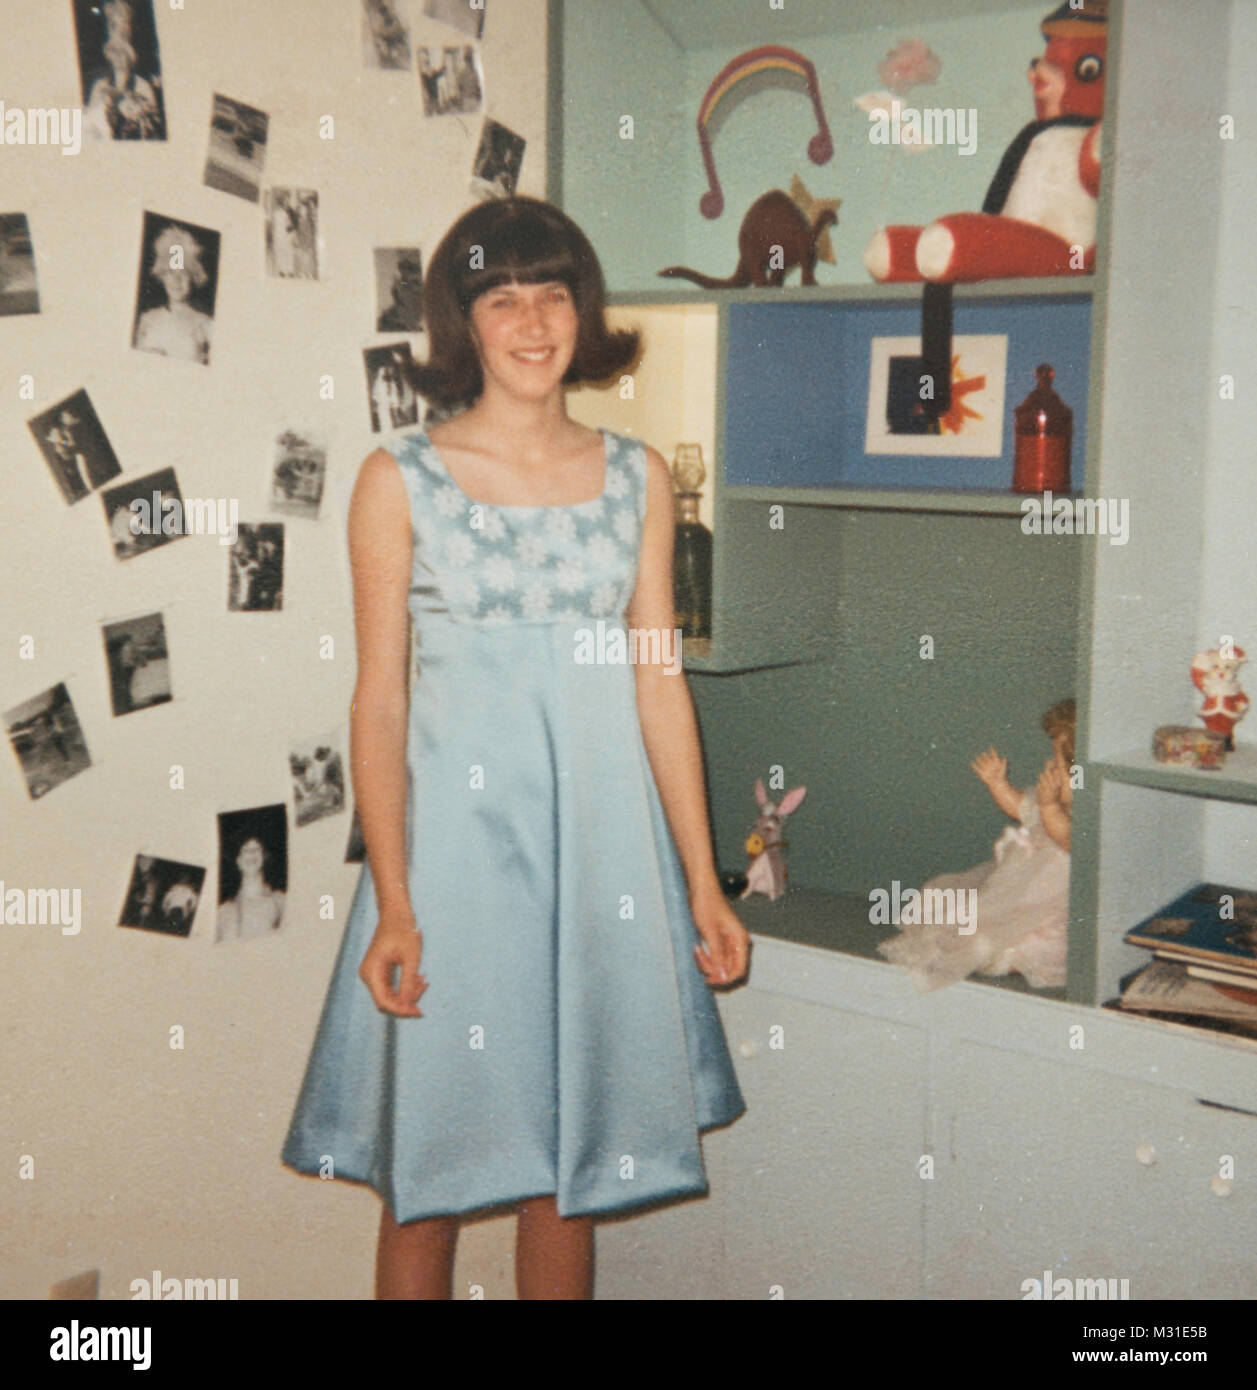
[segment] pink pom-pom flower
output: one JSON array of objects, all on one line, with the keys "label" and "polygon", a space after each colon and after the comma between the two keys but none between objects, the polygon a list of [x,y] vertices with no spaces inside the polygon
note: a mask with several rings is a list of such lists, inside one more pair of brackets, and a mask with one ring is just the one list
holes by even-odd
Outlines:
[{"label": "pink pom-pom flower", "polygon": [[893,92],[902,93],[916,85],[935,82],[941,70],[941,61],[925,41],[918,38],[903,41],[887,55],[878,68],[878,76]]}]

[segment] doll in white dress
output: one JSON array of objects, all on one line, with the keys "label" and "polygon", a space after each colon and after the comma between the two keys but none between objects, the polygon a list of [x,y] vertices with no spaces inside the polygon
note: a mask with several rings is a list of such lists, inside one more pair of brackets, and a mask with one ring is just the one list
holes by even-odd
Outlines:
[{"label": "doll in white dress", "polygon": [[1074,759],[1075,701],[1061,700],[1043,715],[1043,727],[1055,748],[1033,789],[1021,792],[1008,781],[1007,762],[992,748],[976,757],[971,766],[1001,810],[1021,823],[1005,828],[990,859],[970,870],[936,876],[923,886],[923,892],[933,889],[976,890],[976,920],[949,924],[931,922],[903,925],[898,935],[878,944],[879,954],[906,967],[920,991],[936,989],[974,973],[998,976],[1018,971],[1035,988],[1059,987],[1065,984],[1072,799],[1071,770]]}]

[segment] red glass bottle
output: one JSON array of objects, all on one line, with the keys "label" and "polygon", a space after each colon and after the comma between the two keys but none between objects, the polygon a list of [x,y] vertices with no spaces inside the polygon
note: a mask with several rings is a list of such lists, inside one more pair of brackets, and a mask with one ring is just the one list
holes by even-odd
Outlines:
[{"label": "red glass bottle", "polygon": [[1070,471],[1072,439],[1073,413],[1053,388],[1054,369],[1046,363],[1036,367],[1037,385],[1014,411],[1015,452],[1012,490],[1016,492],[1037,493],[1048,491],[1067,493],[1071,491]]}]

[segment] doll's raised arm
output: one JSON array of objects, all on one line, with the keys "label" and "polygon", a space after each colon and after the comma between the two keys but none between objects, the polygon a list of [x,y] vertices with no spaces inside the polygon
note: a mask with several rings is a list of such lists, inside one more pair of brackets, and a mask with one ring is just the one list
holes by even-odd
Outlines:
[{"label": "doll's raised arm", "polygon": [[984,784],[998,807],[1011,818],[1021,820],[1023,794],[1010,783],[1007,776],[1007,762],[993,747],[975,757],[971,765],[975,773]]}]

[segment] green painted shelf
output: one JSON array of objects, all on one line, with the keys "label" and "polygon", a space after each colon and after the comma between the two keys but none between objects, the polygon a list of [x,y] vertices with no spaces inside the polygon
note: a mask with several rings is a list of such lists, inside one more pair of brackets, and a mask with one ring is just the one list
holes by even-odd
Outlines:
[{"label": "green painted shelf", "polygon": [[[656,306],[700,304],[783,303],[915,303],[920,301],[923,285],[915,282],[884,284],[869,282],[826,285],[728,289],[681,288],[607,292],[608,303],[619,306],[647,305]],[[954,296],[958,301],[1003,298],[1023,300],[1040,296],[1045,297],[1091,295],[1095,276],[1089,274],[1076,276],[1004,279],[954,285]]]}]

